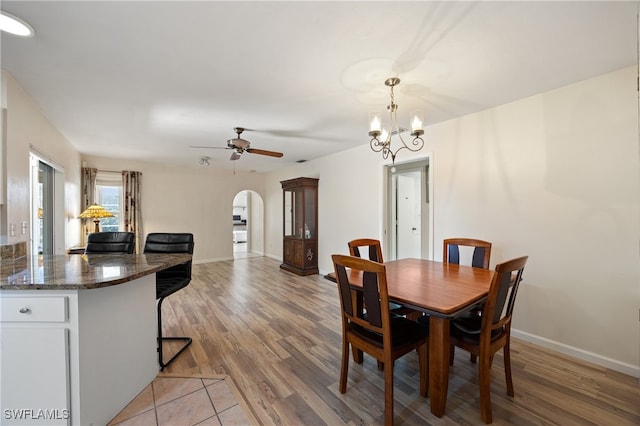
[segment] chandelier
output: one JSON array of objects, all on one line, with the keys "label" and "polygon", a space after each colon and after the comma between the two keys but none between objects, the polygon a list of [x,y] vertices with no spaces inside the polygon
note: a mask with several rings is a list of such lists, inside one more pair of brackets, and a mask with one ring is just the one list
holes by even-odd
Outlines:
[{"label": "chandelier", "polygon": [[[420,136],[424,134],[423,125],[423,115],[421,111],[414,111],[410,113],[411,135],[415,138],[407,144],[402,137],[401,133],[407,131],[407,129],[399,127],[396,117],[396,112],[399,106],[395,103],[394,94],[394,87],[400,83],[400,79],[394,77],[386,79],[384,84],[390,88],[390,104],[386,106],[389,114],[390,123],[383,123],[381,114],[377,112],[370,113],[369,120],[370,125],[369,136],[371,137],[370,144],[371,149],[375,152],[382,152],[383,159],[387,159],[390,155],[394,164],[397,153],[404,148],[415,153],[424,147],[424,141]],[[392,135],[397,135],[400,141],[393,147]]]}]

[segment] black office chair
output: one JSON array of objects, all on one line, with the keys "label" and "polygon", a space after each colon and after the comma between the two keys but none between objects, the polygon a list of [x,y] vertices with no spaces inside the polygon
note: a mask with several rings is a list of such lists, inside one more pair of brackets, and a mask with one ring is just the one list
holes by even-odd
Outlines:
[{"label": "black office chair", "polygon": [[86,254],[94,253],[111,254],[133,254],[135,249],[135,234],[132,232],[97,232],[88,235],[87,244],[85,250]]},{"label": "black office chair", "polygon": [[[187,286],[191,282],[192,268],[192,262],[190,259],[188,262],[166,269],[156,273],[156,289],[158,325],[158,358],[161,371],[168,365],[192,343],[192,338],[188,337],[164,337],[162,333],[162,318],[161,309],[163,300],[170,295]],[[193,254],[194,246],[194,241],[193,234],[189,233],[151,233],[147,235],[144,250],[144,254],[155,253],[186,253]],[[168,361],[164,362],[163,353],[163,342],[166,340],[175,340],[184,341],[184,344]]]}]

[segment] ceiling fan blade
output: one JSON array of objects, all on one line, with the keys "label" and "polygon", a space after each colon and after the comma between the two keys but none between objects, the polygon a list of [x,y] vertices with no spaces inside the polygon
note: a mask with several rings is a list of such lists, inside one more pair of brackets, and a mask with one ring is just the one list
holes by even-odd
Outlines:
[{"label": "ceiling fan blade", "polygon": [[246,131],[262,133],[277,137],[284,138],[310,138],[311,136],[308,131],[300,130],[273,129],[251,129],[245,128],[244,130]]},{"label": "ceiling fan blade", "polygon": [[203,146],[189,146],[189,148],[193,148],[208,149],[230,149],[227,147],[221,147]]},{"label": "ceiling fan blade", "polygon": [[270,156],[278,158],[283,157],[283,153],[272,151],[257,149],[251,148],[246,149],[246,151],[250,153],[255,154]]},{"label": "ceiling fan blade", "polygon": [[231,155],[230,160],[237,160],[242,156],[236,151],[234,151]]}]

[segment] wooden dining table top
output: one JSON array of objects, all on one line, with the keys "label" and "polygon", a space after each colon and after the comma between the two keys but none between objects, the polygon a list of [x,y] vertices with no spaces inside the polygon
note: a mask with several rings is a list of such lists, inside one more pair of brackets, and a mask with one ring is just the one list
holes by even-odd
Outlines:
[{"label": "wooden dining table top", "polygon": [[[484,301],[488,293],[494,271],[462,265],[419,259],[402,259],[385,262],[389,299],[395,302],[415,308],[435,316],[451,318]],[[349,281],[353,286],[360,287],[362,282],[362,273],[358,271],[349,271]]]}]

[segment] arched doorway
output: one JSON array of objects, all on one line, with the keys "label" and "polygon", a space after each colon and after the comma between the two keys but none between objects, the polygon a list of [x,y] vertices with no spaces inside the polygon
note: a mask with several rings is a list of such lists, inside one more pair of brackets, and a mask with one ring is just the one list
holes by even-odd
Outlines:
[{"label": "arched doorway", "polygon": [[236,194],[233,201],[233,253],[235,259],[256,256],[262,256],[264,253],[264,204],[262,198],[257,192],[249,190],[243,190]]}]

